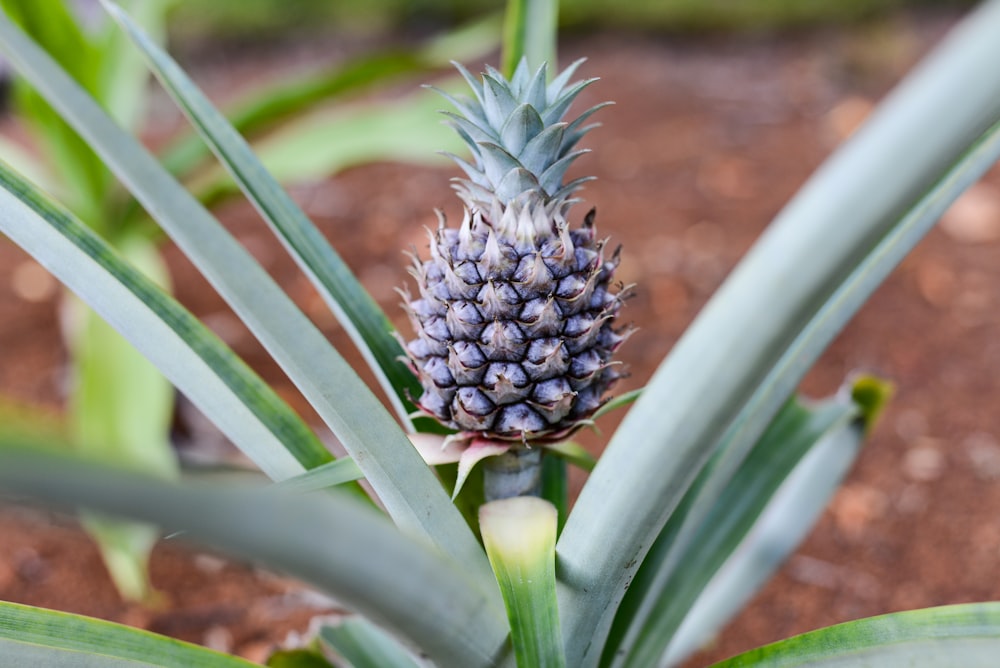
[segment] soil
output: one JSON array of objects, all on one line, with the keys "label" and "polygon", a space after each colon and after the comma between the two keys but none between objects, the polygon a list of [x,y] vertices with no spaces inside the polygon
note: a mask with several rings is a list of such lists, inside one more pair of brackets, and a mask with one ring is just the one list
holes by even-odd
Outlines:
[{"label": "soil", "polygon": [[[691,660],[697,666],[796,633],[863,616],[934,605],[1000,599],[1000,582],[994,576],[1000,563],[1000,412],[996,408],[1000,347],[1000,170],[972,189],[878,291],[805,379],[803,390],[814,397],[831,394],[853,370],[871,371],[892,380],[898,391],[855,467],[806,542],[709,650]],[[576,168],[599,176],[583,195],[598,208],[600,230],[623,245],[621,280],[639,285],[625,315],[639,328],[620,354],[632,371],[620,390],[640,387],[722,280],[788,198],[906,70],[942,36],[955,17],[909,14],[861,27],[794,34],[679,39],[612,35],[577,37],[564,44],[564,58],[588,55],[584,75],[602,77],[583,102],[613,99],[618,105],[599,114],[604,125],[586,143],[595,151]],[[166,540],[156,549],[150,570],[162,597],[158,607],[120,602],[91,544],[71,519],[37,510],[8,507],[0,515],[0,599],[101,616],[262,659],[272,646],[306,630],[311,617],[335,609],[333,602],[283,578]],[[458,215],[445,170],[378,164],[352,170],[324,183],[295,187],[293,193],[401,329],[408,331],[392,288],[407,281],[401,248],[424,247],[424,225],[433,225],[433,207]],[[65,359],[56,325],[57,290],[33,262],[9,243],[0,243],[0,392],[55,410],[61,405]],[[245,202],[222,206],[220,216],[344,353],[358,361],[341,329]],[[314,417],[282,375],[175,249],[166,250],[180,299],[208,322],[308,417]],[[248,82],[261,63],[230,70],[215,64],[201,75],[206,82],[231,76]],[[599,451],[603,437],[591,435],[586,445]],[[600,426],[610,435],[617,417]]]}]

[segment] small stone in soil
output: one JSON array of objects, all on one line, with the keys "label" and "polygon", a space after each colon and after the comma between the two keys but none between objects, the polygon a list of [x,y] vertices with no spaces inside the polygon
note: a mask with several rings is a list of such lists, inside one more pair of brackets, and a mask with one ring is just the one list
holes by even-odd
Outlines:
[{"label": "small stone in soil", "polygon": [[928,429],[928,422],[925,414],[915,409],[904,409],[899,414],[896,419],[894,424],[895,430],[902,440],[908,444],[912,443],[927,433]]},{"label": "small stone in soil", "polygon": [[686,315],[690,301],[687,288],[681,281],[674,278],[661,276],[652,280],[648,288],[652,294],[653,309],[657,317],[664,320],[671,318],[680,319]]},{"label": "small stone in soil", "polygon": [[903,472],[909,478],[917,482],[928,482],[938,479],[943,473],[946,462],[944,454],[936,447],[927,443],[928,439],[922,439],[919,446],[912,448],[905,454],[903,462]]},{"label": "small stone in soil", "polygon": [[743,200],[753,198],[757,191],[757,185],[754,178],[758,168],[750,161],[736,156],[723,156],[701,161],[696,176],[696,184],[710,197],[720,197],[726,199]]},{"label": "small stone in soil", "polygon": [[33,583],[41,582],[47,576],[49,569],[44,559],[33,549],[25,547],[20,549],[15,552],[13,557],[14,567],[19,578],[24,582]]},{"label": "small stone in soil", "polygon": [[838,529],[848,538],[852,540],[858,540],[862,537],[870,522],[882,516],[888,503],[886,496],[882,491],[865,485],[857,484],[849,484],[841,488],[835,495],[830,507],[833,516]]},{"label": "small stone in soil", "polygon": [[992,242],[1000,239],[1000,192],[992,186],[984,184],[978,184],[973,186],[954,203],[941,219],[940,227],[949,237],[960,243],[972,244]]},{"label": "small stone in soil", "polygon": [[16,296],[25,301],[33,303],[45,302],[54,297],[58,290],[58,283],[52,275],[36,262],[29,260],[19,263],[13,270],[10,281],[12,290]]},{"label": "small stone in soil", "polygon": [[931,261],[920,264],[917,269],[916,280],[918,289],[921,295],[930,305],[940,308],[946,308],[951,302],[956,292],[957,282],[954,272],[944,264],[938,262]]},{"label": "small stone in soil", "polygon": [[856,95],[849,95],[840,101],[830,111],[827,116],[827,123],[838,142],[847,138],[861,125],[873,109],[873,105],[870,100]]},{"label": "small stone in soil", "polygon": [[249,661],[263,665],[269,658],[275,649],[272,643],[264,641],[256,641],[254,642],[246,643],[240,646],[237,651],[238,655]]},{"label": "small stone in soil", "polygon": [[980,479],[988,481],[1000,479],[1000,445],[992,434],[984,432],[976,432],[965,439],[962,444],[966,451],[975,473]]},{"label": "small stone in soil", "polygon": [[201,571],[208,574],[216,574],[222,571],[225,567],[227,562],[223,559],[212,555],[204,554],[197,554],[194,558],[194,565]]},{"label": "small stone in soil", "polygon": [[149,629],[152,622],[154,615],[152,611],[138,605],[133,605],[128,607],[119,615],[113,620],[122,624],[142,629]]},{"label": "small stone in soil", "polygon": [[895,507],[898,512],[905,515],[918,514],[924,511],[929,506],[928,494],[924,487],[918,484],[912,483],[903,488],[895,502]]},{"label": "small stone in soil", "polygon": [[222,626],[213,626],[205,631],[202,641],[204,646],[217,651],[226,653],[230,653],[232,649],[233,641],[232,633],[226,628]]},{"label": "small stone in soil", "polygon": [[10,564],[5,561],[0,561],[0,593],[1,593],[14,584],[14,581],[17,576],[15,570]]}]

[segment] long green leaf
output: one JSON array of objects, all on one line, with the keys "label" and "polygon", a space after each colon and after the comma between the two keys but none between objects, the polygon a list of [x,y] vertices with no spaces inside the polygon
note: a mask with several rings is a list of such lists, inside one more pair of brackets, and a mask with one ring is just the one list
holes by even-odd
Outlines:
[{"label": "long green leaf", "polygon": [[395,422],[353,370],[240,244],[129,135],[123,131],[43,52],[7,20],[0,20],[0,50],[87,140],[221,294],[289,376],[358,463],[396,523],[412,534],[424,535],[458,561],[478,570],[484,580],[493,578],[479,544],[432,473]]},{"label": "long green leaf", "polygon": [[989,130],[979,142],[916,205],[879,243],[845,280],[805,327],[754,393],[722,438],[719,450],[721,456],[713,467],[713,476],[698,487],[700,498],[686,508],[677,508],[685,514],[685,526],[674,547],[667,568],[680,563],[684,547],[693,540],[693,532],[703,520],[713,499],[726,484],[727,478],[739,463],[763,416],[769,414],[780,398],[799,382],[806,369],[829,343],[840,329],[900,261],[917,243],[958,195],[979,178],[1000,156],[1000,123]]},{"label": "long green leaf", "polygon": [[1000,156],[1000,123],[992,128],[963,158],[900,222],[859,265],[804,329],[754,394],[726,434],[708,473],[693,485],[686,498],[670,521],[671,525],[684,525],[673,537],[668,549],[656,557],[665,579],[674,568],[682,568],[687,558],[685,550],[699,542],[694,533],[707,521],[711,504],[726,487],[733,470],[738,464],[760,414],[767,414],[780,394],[799,381],[806,367],[832,339],[839,329],[906,254],[920,239],[961,192],[980,177]]},{"label": "long green leaf", "polygon": [[761,513],[755,525],[705,587],[677,630],[662,660],[666,664],[675,665],[705,644],[734,616],[773,575],[789,556],[807,536],[859,453],[863,440],[863,426],[857,424],[831,433],[815,446],[791,473]]},{"label": "long green leaf", "polygon": [[[461,143],[457,135],[441,122],[436,111],[440,108],[437,100],[423,91],[403,99],[359,105],[347,110],[324,110],[296,121],[255,144],[254,149],[266,169],[282,182],[315,180],[356,165],[378,161],[391,161],[444,165],[444,158],[436,152],[442,150],[460,150]],[[202,201],[215,201],[235,188],[233,182],[217,169],[195,180],[192,187]]]},{"label": "long green leaf", "polygon": [[[858,414],[852,405],[838,402],[810,411],[795,397],[782,408],[738,471],[727,481],[726,492],[718,496],[710,514],[717,523],[703,522],[685,555],[696,555],[703,561],[696,563],[685,563],[676,571],[665,570],[664,562],[674,544],[690,505],[697,499],[697,491],[714,472],[719,453],[705,466],[648,552],[617,612],[602,659],[602,665],[617,665],[644,652],[649,665],[655,665],[684,616],[710,578],[730,555],[782,480],[822,435],[851,421]],[[734,513],[718,517],[723,499],[736,504]],[[662,646],[643,652],[641,645],[662,642]],[[678,599],[675,604],[665,596],[670,587]],[[762,470],[760,465],[773,455],[777,458]],[[682,573],[694,580],[688,583],[681,577]]]},{"label": "long green leaf", "polygon": [[240,185],[244,192],[316,287],[349,335],[378,378],[404,424],[409,424],[409,415],[414,409],[405,395],[418,396],[421,388],[417,379],[401,360],[404,351],[391,333],[393,329],[388,319],[337,253],[276,180],[264,167],[245,141],[172,59],[141,30],[119,7],[106,1],[105,7],[145,56],[149,65],[169,93]]},{"label": "long green leaf", "polygon": [[[99,459],[119,458],[139,468],[169,476],[176,473],[176,462],[168,438],[174,391],[157,370],[100,318],[72,299],[64,306],[62,323],[73,323],[62,329],[69,344],[72,388],[68,408],[75,446]],[[63,0],[4,1],[18,19],[89,90],[118,121],[134,126],[139,118],[149,76],[136,54],[120,54],[112,42],[93,40],[84,23]],[[33,91],[22,91],[20,112],[23,120],[36,130],[36,146],[48,149],[48,159],[55,169],[62,169],[68,181],[61,188],[90,225],[115,239],[134,266],[159,270],[160,261],[150,243],[132,236],[126,240],[113,228],[109,194],[112,178],[94,154]],[[129,523],[116,523],[90,515],[83,518],[84,527],[96,539],[112,578],[123,597],[134,600],[144,599],[150,591],[145,565],[157,536],[153,528]],[[140,20],[150,28],[162,27],[164,1],[150,0],[135,4],[140,11]]]},{"label": "long green leaf", "polygon": [[84,225],[60,210],[0,164],[0,230],[34,257],[106,319],[149,359],[272,478],[285,478],[332,459],[316,436],[267,385],[195,318],[149,280],[121,260],[115,252]]},{"label": "long green leaf", "polygon": [[[977,12],[893,95],[867,125],[803,189],[733,273],[665,361],[612,440],[584,489],[560,539],[561,597],[569,663],[593,666],[617,604],[642,558],[721,437],[821,306],[836,295],[837,288],[933,185],[1000,117],[1000,79],[991,75],[990,64],[1000,58],[1000,2],[992,1]],[[775,391],[773,411],[756,413],[754,428],[740,435],[752,444],[786,395]],[[809,366],[808,356],[801,356],[796,365]],[[630,491],[644,489],[638,500]]]},{"label": "long green leaf", "polygon": [[107,621],[61,612],[0,601],[0,664],[7,666],[64,666],[68,667],[155,666],[162,668],[249,668],[255,665],[249,661],[178,640]]},{"label": "long green leaf", "polygon": [[800,666],[814,668],[853,666],[907,666],[911,668],[938,668],[942,666],[961,666],[965,668],[994,668],[1000,653],[1000,602],[947,606],[895,613],[832,626],[764,646],[716,664],[714,668],[733,668],[765,665],[771,668],[789,668]]},{"label": "long green leaf", "polygon": [[501,606],[496,605],[493,591],[485,588],[470,565],[456,563],[424,541],[404,535],[376,510],[346,495],[331,493],[307,497],[287,494],[273,487],[208,484],[175,484],[66,458],[21,452],[0,451],[0,488],[60,506],[81,506],[157,524],[167,531],[182,531],[185,537],[289,574],[320,588],[424,652],[442,666],[489,666],[509,630]]},{"label": "long green leaf", "polygon": [[[679,567],[664,573],[663,562],[684,519],[682,512],[675,513],[651,549],[619,609],[603,661],[626,666],[658,665],[669,643],[671,665],[683,653],[697,647],[749,597],[805,535],[858,452],[865,426],[860,407],[853,400],[849,391],[842,396],[813,406],[793,399],[779,413],[721,493],[681,559]],[[691,502],[702,479],[713,474],[711,464],[704,469],[678,510]],[[782,520],[774,536],[775,516]],[[677,631],[683,619],[684,631]],[[675,631],[681,636],[671,641]]]},{"label": "long green leaf", "polygon": [[506,77],[511,77],[522,58],[527,58],[529,69],[533,72],[544,63],[548,63],[550,73],[556,72],[556,39],[558,19],[558,0],[508,0],[504,28],[501,68]]},{"label": "long green leaf", "polygon": [[149,579],[148,569],[149,559],[153,549],[160,538],[159,530],[151,525],[108,517],[98,513],[83,511],[80,517],[82,527],[95,541],[106,569],[115,587],[123,599],[136,602],[151,601],[155,599],[155,590]]},{"label": "long green leaf", "polygon": [[[168,479],[178,476],[178,464],[169,437],[174,405],[174,390],[157,368],[101,317],[77,299],[68,299],[63,306],[63,333],[69,344],[73,386],[67,403],[73,448],[93,461],[115,463]],[[118,590],[125,599],[142,600],[150,594],[151,588],[146,572],[149,555],[158,537],[155,527],[113,521],[87,514],[83,519],[84,527],[96,539],[110,574]],[[123,260],[166,290],[167,271],[155,245],[147,239],[131,237],[119,241],[117,248]]]},{"label": "long green leaf", "polygon": [[[100,93],[98,97],[118,124],[129,130],[136,131],[147,110],[149,73],[140,57],[135,52],[128,40],[116,27],[112,21],[105,21],[97,45],[101,58],[98,82]],[[125,6],[132,14],[136,22],[160,44],[165,40],[167,12],[177,0],[127,0]]]},{"label": "long green leaf", "polygon": [[[171,477],[177,474],[176,460],[168,436],[173,416],[173,390],[156,368],[106,322],[78,300],[71,300],[63,309],[63,327],[71,352],[74,385],[69,401],[70,426],[77,449],[96,461],[129,463],[132,468]],[[167,270],[153,242],[139,238],[132,238],[118,243],[117,251],[121,262],[135,269],[163,291],[167,293]],[[60,225],[68,229],[73,223],[65,219]],[[45,215],[56,216],[55,210],[49,210]]]},{"label": "long green leaf", "polygon": [[634,403],[641,395],[644,388],[638,388],[613,397],[599,408],[594,414],[592,419],[596,420],[602,416],[615,410]]},{"label": "long green leaf", "polygon": [[330,646],[354,668],[418,668],[418,665],[407,651],[401,647],[395,639],[362,617],[351,617],[334,626],[326,626],[321,629],[319,636],[322,641]]},{"label": "long green leaf", "polygon": [[586,450],[582,445],[572,441],[566,441],[546,446],[546,454],[551,454],[560,457],[568,463],[572,464],[588,472],[592,471],[597,462],[597,458]]},{"label": "long green leaf", "polygon": [[351,482],[363,478],[363,473],[354,461],[348,457],[343,457],[337,460],[317,467],[296,476],[281,481],[277,486],[289,492],[302,493],[318,491]]}]

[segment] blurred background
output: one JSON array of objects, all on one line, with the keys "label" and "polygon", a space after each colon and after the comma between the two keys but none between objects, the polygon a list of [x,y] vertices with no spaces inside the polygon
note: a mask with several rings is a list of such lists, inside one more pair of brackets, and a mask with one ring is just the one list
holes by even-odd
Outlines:
[{"label": "blurred background", "polygon": [[[599,230],[624,246],[620,280],[639,286],[623,315],[640,328],[621,351],[632,373],[620,390],[640,388],[680,334],[768,222],[825,157],[852,133],[882,97],[973,3],[966,0],[566,0],[560,8],[560,62],[587,56],[581,75],[602,78],[581,97],[580,108],[612,99],[571,178],[592,172],[599,179],[582,191],[588,205],[597,205]],[[855,469],[806,543],[708,652],[690,662],[695,665],[819,626],[890,611],[1000,597],[996,571],[1000,564],[1000,411],[996,411],[1000,354],[1000,172],[996,168],[955,205],[834,344],[802,386],[812,396],[830,395],[853,370],[874,371],[895,383],[898,392]],[[175,0],[166,15],[165,38],[170,50],[217,104],[247,124],[241,128],[400,329],[410,332],[394,289],[407,281],[403,249],[425,250],[424,225],[434,225],[435,206],[455,219],[461,211],[447,180],[458,172],[433,151],[457,148],[435,112],[447,105],[418,86],[429,81],[449,85],[448,58],[459,58],[474,71],[496,60],[501,2],[481,0]],[[0,598],[111,618],[259,659],[274,645],[305,632],[311,617],[336,611],[336,604],[280,577],[165,541],[152,551],[150,578],[159,595],[156,604],[125,602],[114,590],[95,547],[72,520],[35,510],[0,509]],[[0,407],[57,427],[71,395],[66,369],[71,362],[59,324],[60,287],[41,267],[9,243],[0,242],[0,397]],[[151,85],[137,132],[185,175],[185,182],[207,203],[350,360],[361,364],[342,329],[237,191],[197,146],[167,97]],[[314,424],[317,418],[254,340],[175,248],[148,231],[162,254],[178,299],[202,318]],[[181,400],[172,420],[171,444],[183,463],[240,460]],[[9,94],[0,137],[30,161],[45,155]],[[76,7],[83,26],[101,25],[99,3],[81,0]],[[620,414],[582,438],[597,453]],[[125,201],[107,211],[141,231],[147,229]],[[51,178],[53,191],[83,201]]]},{"label": "blurred background", "polygon": [[[249,40],[270,39],[315,33],[329,34],[329,30],[357,33],[382,33],[401,30],[406,32],[442,29],[488,12],[501,10],[505,4],[496,0],[373,0],[363,3],[345,1],[301,0],[291,3],[278,0],[215,0],[210,3],[180,0],[172,18],[172,36],[184,40],[244,39]],[[614,3],[607,0],[572,0],[560,4],[560,25],[572,31],[603,30],[628,30],[649,33],[689,33],[693,31],[729,30],[738,32],[794,28],[869,20],[907,7],[943,9],[972,6],[971,0],[844,0],[834,3],[817,0],[636,0],[626,3]]]}]

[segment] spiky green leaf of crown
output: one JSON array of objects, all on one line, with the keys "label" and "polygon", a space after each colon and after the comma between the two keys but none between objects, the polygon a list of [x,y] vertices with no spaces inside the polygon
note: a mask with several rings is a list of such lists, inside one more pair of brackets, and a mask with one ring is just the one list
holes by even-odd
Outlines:
[{"label": "spiky green leaf of crown", "polygon": [[471,209],[481,208],[489,210],[496,200],[504,206],[519,198],[531,197],[559,207],[591,177],[582,177],[564,185],[562,181],[570,164],[588,150],[573,150],[581,138],[598,124],[584,125],[589,116],[609,103],[599,104],[587,110],[570,123],[562,120],[579,93],[597,79],[588,79],[570,83],[571,78],[584,59],[576,61],[548,84],[545,63],[532,75],[524,58],[509,81],[489,65],[480,82],[459,64],[453,63],[472,89],[474,97],[455,97],[439,90],[460,113],[446,112],[449,121],[471,150],[474,164],[449,153],[469,178],[459,179],[458,192]]},{"label": "spiky green leaf of crown", "polygon": [[473,89],[474,98],[448,97],[461,114],[449,114],[450,121],[472,150],[475,165],[453,155],[469,179],[458,179],[457,190],[467,207],[459,229],[448,228],[441,214],[439,230],[430,233],[430,260],[415,258],[412,270],[421,295],[415,300],[405,293],[405,307],[418,337],[406,344],[407,355],[425,390],[417,405],[449,427],[493,440],[550,441],[562,439],[586,422],[603,401],[603,395],[622,374],[610,359],[627,334],[613,327],[624,294],[613,290],[612,277],[618,263],[618,253],[605,257],[605,242],[596,236],[593,210],[585,217],[582,228],[571,230],[565,216],[585,178],[561,183],[568,165],[585,151],[573,150],[582,136],[594,126],[584,126],[584,120],[604,104],[592,108],[570,123],[561,121],[574,99],[593,79],[567,84],[580,60],[547,85],[545,65],[532,75],[523,60],[509,82],[491,67],[479,82],[460,66],[456,65]]}]

